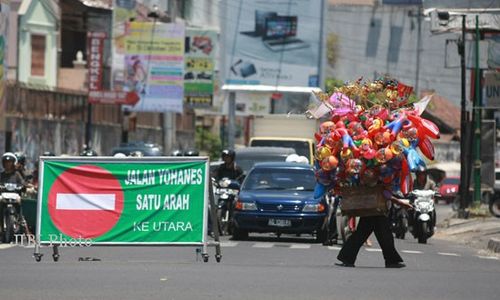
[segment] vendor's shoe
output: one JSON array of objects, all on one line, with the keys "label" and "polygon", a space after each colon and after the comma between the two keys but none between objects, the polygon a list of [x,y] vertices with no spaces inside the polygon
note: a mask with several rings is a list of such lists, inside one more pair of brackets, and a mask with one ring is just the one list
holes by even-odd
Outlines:
[{"label": "vendor's shoe", "polygon": [[336,266],[345,267],[350,267],[354,268],[355,266],[354,264],[342,262],[338,262],[340,263],[335,263]]},{"label": "vendor's shoe", "polygon": [[407,266],[402,262],[397,262],[395,263],[386,263],[385,266],[387,268],[403,268]]}]

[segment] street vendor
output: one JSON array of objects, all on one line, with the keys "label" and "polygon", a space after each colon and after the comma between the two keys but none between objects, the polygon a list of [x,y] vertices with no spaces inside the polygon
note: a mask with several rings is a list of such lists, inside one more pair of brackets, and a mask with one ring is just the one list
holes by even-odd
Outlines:
[{"label": "street vendor", "polygon": [[[372,216],[360,217],[359,222],[356,229],[346,242],[344,244],[337,257],[340,262],[335,264],[344,267],[354,267],[358,252],[363,244],[370,235],[374,233],[379,244],[382,250],[386,268],[402,268],[406,266],[403,262],[403,260],[395,248],[394,241],[388,217],[384,215]],[[407,209],[411,209],[413,207],[408,203],[403,201],[393,196],[389,190],[384,190],[384,197],[392,203],[397,204]]]}]

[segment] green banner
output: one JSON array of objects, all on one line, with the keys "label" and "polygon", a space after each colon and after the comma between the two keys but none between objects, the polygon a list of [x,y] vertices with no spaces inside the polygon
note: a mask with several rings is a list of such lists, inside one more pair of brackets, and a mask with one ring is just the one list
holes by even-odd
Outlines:
[{"label": "green banner", "polygon": [[191,160],[169,160],[101,158],[41,158],[41,184],[39,192],[37,224],[37,240],[42,244],[74,243],[97,244],[186,244],[204,243],[206,235],[208,196],[208,158],[195,158]]}]

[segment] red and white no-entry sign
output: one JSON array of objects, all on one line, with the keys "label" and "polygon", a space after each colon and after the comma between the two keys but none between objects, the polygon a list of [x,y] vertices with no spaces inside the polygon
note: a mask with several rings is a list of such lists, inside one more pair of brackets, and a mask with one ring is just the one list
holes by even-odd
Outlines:
[{"label": "red and white no-entry sign", "polygon": [[68,169],[58,176],[50,190],[48,200],[48,209],[52,220],[56,227],[63,233],[73,238],[94,238],[102,235],[111,229],[118,221],[123,210],[124,196],[120,182],[108,171],[100,167],[89,165],[84,165]]}]

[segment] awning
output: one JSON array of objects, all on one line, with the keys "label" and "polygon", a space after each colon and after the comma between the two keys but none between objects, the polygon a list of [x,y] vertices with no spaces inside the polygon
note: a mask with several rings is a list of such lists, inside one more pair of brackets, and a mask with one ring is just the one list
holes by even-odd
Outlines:
[{"label": "awning", "polygon": [[82,4],[88,7],[104,9],[108,9],[111,10],[113,5],[113,0],[79,0]]},{"label": "awning", "polygon": [[241,91],[264,92],[291,92],[302,93],[321,92],[321,89],[317,87],[301,87],[279,86],[255,85],[242,85],[226,84],[222,86],[222,90],[229,91]]}]

